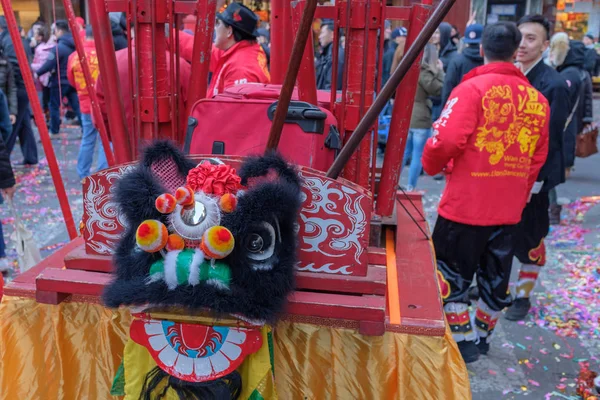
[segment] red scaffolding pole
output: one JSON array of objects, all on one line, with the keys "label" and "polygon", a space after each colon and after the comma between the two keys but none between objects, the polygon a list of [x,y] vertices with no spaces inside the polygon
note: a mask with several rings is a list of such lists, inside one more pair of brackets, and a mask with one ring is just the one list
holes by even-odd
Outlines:
[{"label": "red scaffolding pole", "polygon": [[71,240],[77,238],[77,230],[73,218],[58,164],[54,151],[42,109],[38,97],[29,63],[25,52],[12,7],[11,0],[0,0],[7,23],[9,31],[19,64],[21,67],[21,72],[32,108],[36,124],[39,130],[40,136],[59,202],[69,236]]},{"label": "red scaffolding pole", "polygon": [[128,132],[124,111],[123,101],[123,95],[120,88],[115,52],[110,24],[104,0],[89,0],[90,14],[90,19],[93,27],[96,46],[99,58],[99,66],[107,112],[110,117],[108,120],[112,141],[116,143],[115,150],[115,154],[117,163],[125,163],[133,160],[135,156],[132,151],[132,146]]},{"label": "red scaffolding pole", "polygon": [[212,41],[216,11],[216,0],[199,0],[196,9],[197,17],[195,29],[192,61],[193,59],[191,77],[187,102],[188,102],[186,115],[191,115],[191,110],[196,101],[206,97],[208,80],[207,80],[211,59]]},{"label": "red scaffolding pole", "polygon": [[70,29],[73,33],[73,37],[82,68],[87,90],[91,100],[92,110],[95,124],[99,132],[103,147],[109,167],[114,166],[115,162],[113,153],[111,148],[110,143],[96,94],[95,85],[95,81],[93,80],[81,38],[77,33],[77,24],[75,20],[76,19],[71,0],[63,0],[63,3]]},{"label": "red scaffolding pole", "polygon": [[[397,96],[394,104],[387,142],[378,193],[377,192],[376,214],[383,216],[392,216],[395,199],[395,193],[397,189],[402,167],[402,161],[406,144],[414,102],[413,101],[416,91],[416,86],[413,82],[418,81],[420,70],[419,66],[422,53],[421,51],[395,92],[402,94]],[[431,7],[415,4],[411,11],[408,35],[405,48],[410,48],[423,28],[429,17]]]}]

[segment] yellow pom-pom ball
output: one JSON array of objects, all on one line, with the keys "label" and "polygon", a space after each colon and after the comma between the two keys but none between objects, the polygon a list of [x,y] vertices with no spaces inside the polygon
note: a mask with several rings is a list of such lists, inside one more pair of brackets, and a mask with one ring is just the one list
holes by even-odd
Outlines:
[{"label": "yellow pom-pom ball", "polygon": [[144,251],[152,253],[157,252],[164,248],[168,239],[168,232],[166,226],[161,222],[157,220],[146,220],[140,224],[136,232],[136,241],[138,246]]},{"label": "yellow pom-pom ball", "polygon": [[213,226],[205,231],[203,235],[200,247],[207,258],[220,259],[224,258],[232,252],[235,244],[234,238],[231,232],[226,228],[222,226]]},{"label": "yellow pom-pom ball", "polygon": [[233,195],[229,193],[225,193],[219,200],[219,205],[222,211],[226,213],[230,213],[234,211],[237,205],[237,198]]},{"label": "yellow pom-pom ball", "polygon": [[166,246],[166,250],[169,251],[183,250],[185,246],[185,243],[182,237],[176,234],[170,234],[167,241]]},{"label": "yellow pom-pom ball", "polygon": [[192,189],[188,187],[180,187],[176,190],[175,197],[176,199],[178,204],[184,207],[188,207],[193,205],[194,203],[194,193]]},{"label": "yellow pom-pom ball", "polygon": [[170,194],[166,193],[161,195],[157,198],[155,202],[155,206],[158,211],[163,214],[168,214],[172,213],[175,209],[177,202],[176,198]]}]

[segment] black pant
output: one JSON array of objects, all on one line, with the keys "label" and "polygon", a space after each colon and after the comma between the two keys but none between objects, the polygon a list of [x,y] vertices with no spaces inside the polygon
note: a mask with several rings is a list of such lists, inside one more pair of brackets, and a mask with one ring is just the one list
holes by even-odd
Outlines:
[{"label": "black pant", "polygon": [[522,264],[534,264],[540,266],[545,265],[546,257],[544,238],[548,235],[550,226],[549,219],[549,199],[548,192],[541,192],[538,194],[534,194],[529,202],[523,210],[521,221],[517,226],[515,237],[515,255]]},{"label": "black pant", "polygon": [[38,164],[38,156],[36,140],[31,125],[31,120],[30,103],[25,88],[19,88],[17,93],[18,101],[18,110],[16,122],[13,126],[13,130],[6,144],[9,154],[13,151],[17,138],[19,138],[20,146],[23,156],[23,162],[26,164]]},{"label": "black pant", "polygon": [[81,121],[79,102],[78,96],[76,90],[71,86],[67,84],[63,84],[60,88],[58,86],[50,88],[50,133],[57,134],[60,132],[61,118],[60,113],[61,95],[67,98],[70,106],[72,107],[78,119]]},{"label": "black pant", "polygon": [[481,299],[494,311],[500,311],[511,304],[511,298],[508,288],[514,252],[514,225],[488,226],[475,226],[457,223],[439,216],[432,237],[436,253],[438,269],[445,281],[441,286],[444,304],[453,302],[469,304],[468,291],[475,273],[477,273],[477,282]]}]

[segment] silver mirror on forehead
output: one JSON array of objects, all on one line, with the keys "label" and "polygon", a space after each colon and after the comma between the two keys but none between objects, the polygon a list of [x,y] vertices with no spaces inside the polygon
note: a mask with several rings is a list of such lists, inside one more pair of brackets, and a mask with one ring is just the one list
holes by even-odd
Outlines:
[{"label": "silver mirror on forehead", "polygon": [[181,208],[180,212],[182,221],[189,226],[197,226],[201,224],[206,218],[207,214],[206,206],[201,202],[195,199],[193,207],[187,208]]}]

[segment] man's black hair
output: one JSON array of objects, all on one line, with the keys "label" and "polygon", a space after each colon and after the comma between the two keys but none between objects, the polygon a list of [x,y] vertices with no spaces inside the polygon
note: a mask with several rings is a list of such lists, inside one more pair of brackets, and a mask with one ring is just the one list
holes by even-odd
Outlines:
[{"label": "man's black hair", "polygon": [[55,25],[55,30],[59,30],[66,33],[70,32],[69,26],[67,21],[65,20],[56,20]]},{"label": "man's black hair", "polygon": [[551,27],[550,23],[547,18],[543,16],[538,14],[533,14],[535,15],[527,15],[523,17],[519,20],[517,25],[519,26],[526,23],[534,23],[542,25],[546,32],[546,40],[550,40],[550,35]]},{"label": "man's black hair", "polygon": [[485,58],[489,61],[505,61],[510,62],[519,46],[522,36],[516,25],[512,22],[503,21],[492,24],[486,26],[483,32],[481,44],[482,45]]}]

